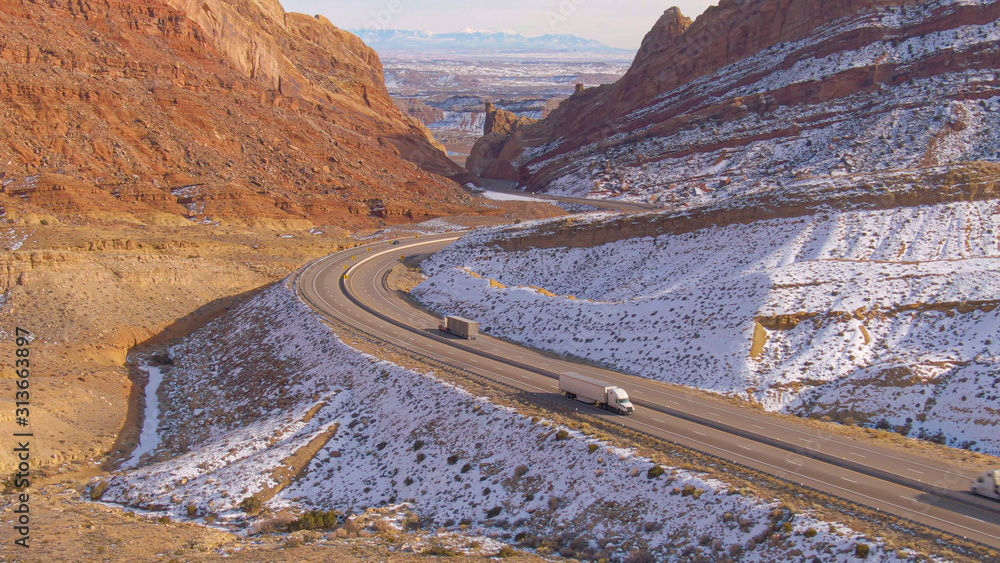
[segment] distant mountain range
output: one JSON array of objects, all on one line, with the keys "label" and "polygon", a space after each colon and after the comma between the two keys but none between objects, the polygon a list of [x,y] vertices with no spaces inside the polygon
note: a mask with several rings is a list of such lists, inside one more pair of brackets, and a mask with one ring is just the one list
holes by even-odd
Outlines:
[{"label": "distant mountain range", "polygon": [[577,52],[632,53],[627,49],[613,48],[597,41],[566,34],[548,34],[536,37],[526,37],[520,34],[504,31],[484,31],[468,29],[453,33],[436,33],[425,31],[399,30],[387,29],[383,30],[362,29],[349,31],[356,34],[377,51],[418,50],[422,51],[514,53],[523,52]]}]

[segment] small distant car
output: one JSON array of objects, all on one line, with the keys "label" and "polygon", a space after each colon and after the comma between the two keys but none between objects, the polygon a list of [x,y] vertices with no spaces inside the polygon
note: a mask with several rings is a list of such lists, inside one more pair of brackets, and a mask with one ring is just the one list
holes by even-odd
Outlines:
[{"label": "small distant car", "polygon": [[394,240],[389,244],[394,245],[399,245],[400,243],[400,241],[396,240]]}]

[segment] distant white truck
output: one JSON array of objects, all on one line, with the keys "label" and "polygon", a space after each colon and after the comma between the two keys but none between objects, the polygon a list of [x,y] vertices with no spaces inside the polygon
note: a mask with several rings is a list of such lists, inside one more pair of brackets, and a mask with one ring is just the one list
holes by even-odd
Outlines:
[{"label": "distant white truck", "polygon": [[479,330],[479,323],[465,318],[454,316],[448,316],[443,319],[439,325],[439,330],[472,340],[478,338]]},{"label": "distant white truck", "polygon": [[559,390],[568,398],[592,404],[596,404],[602,408],[620,414],[626,415],[634,413],[634,407],[624,389],[608,383],[572,372],[560,373],[559,380]]},{"label": "distant white truck", "polygon": [[973,493],[985,497],[1000,500],[1000,469],[985,472],[974,482],[971,489]]}]

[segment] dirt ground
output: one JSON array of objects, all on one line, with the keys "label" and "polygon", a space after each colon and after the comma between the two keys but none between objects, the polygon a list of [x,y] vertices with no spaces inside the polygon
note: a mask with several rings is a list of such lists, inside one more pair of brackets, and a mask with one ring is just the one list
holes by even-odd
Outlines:
[{"label": "dirt ground", "polygon": [[[128,221],[84,224],[55,219],[28,223],[0,220],[0,366],[0,429],[0,448],[8,452],[18,445],[9,429],[30,431],[31,550],[14,551],[13,513],[5,507],[0,534],[0,560],[56,561],[63,560],[204,560],[222,557],[224,547],[261,560],[322,560],[330,554],[351,554],[350,558],[385,559],[377,545],[309,546],[288,550],[282,537],[246,540],[200,526],[160,523],[129,515],[125,510],[89,502],[78,493],[90,478],[104,474],[137,445],[144,374],[130,367],[129,354],[152,352],[187,334],[313,259],[363,243],[336,227],[286,231],[203,225],[171,226]],[[16,426],[15,395],[18,377],[14,369],[17,327],[31,332],[29,390],[27,427]],[[511,218],[456,218],[455,224],[467,225],[559,214],[559,209],[502,204],[502,211]],[[0,468],[6,486],[0,502],[13,504],[12,483],[18,460],[12,455],[1,455]]]}]

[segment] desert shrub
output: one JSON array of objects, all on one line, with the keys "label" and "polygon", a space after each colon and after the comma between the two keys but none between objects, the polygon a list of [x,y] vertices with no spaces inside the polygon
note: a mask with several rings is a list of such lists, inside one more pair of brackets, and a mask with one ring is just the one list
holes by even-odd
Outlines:
[{"label": "desert shrub", "polygon": [[90,495],[91,499],[95,501],[100,499],[107,491],[109,488],[109,483],[106,481],[101,481],[96,485],[92,488]]},{"label": "desert shrub", "polygon": [[730,557],[734,559],[738,559],[743,552],[744,548],[742,544],[736,543],[730,546],[728,550]]},{"label": "desert shrub", "polygon": [[457,454],[453,454],[447,458],[447,461],[448,465],[452,465],[456,464],[459,459],[459,455]]},{"label": "desert shrub", "polygon": [[460,471],[464,474],[468,472],[472,469],[472,465],[469,463],[465,463],[467,464],[464,464]]},{"label": "desert shrub", "polygon": [[169,524],[171,521],[170,517],[166,515],[162,516],[160,516],[157,520],[158,523],[163,524]]},{"label": "desert shrub", "polygon": [[362,524],[357,518],[350,518],[345,521],[344,526],[337,530],[339,534],[342,529],[345,533],[345,537],[357,537],[364,526]]},{"label": "desert shrub", "polygon": [[[281,515],[271,518],[258,520],[254,524],[252,528],[254,534],[268,534],[286,530],[294,518],[288,515]],[[206,522],[215,520],[214,516],[209,515],[205,517]]]},{"label": "desert shrub", "polygon": [[560,499],[555,496],[550,496],[548,500],[548,506],[550,510],[554,511],[559,508],[560,503]]},{"label": "desert shrub", "polygon": [[499,515],[502,511],[502,507],[498,506],[495,507],[490,509],[489,509],[486,514],[487,518],[490,519],[494,518]]},{"label": "desert shrub", "polygon": [[197,516],[198,512],[198,509],[196,504],[192,503],[187,506],[186,511],[187,509],[187,515],[189,518],[193,518]]},{"label": "desert shrub", "polygon": [[423,526],[423,522],[421,518],[414,513],[410,513],[403,521],[403,525],[404,529],[412,531],[421,529]]},{"label": "desert shrub", "polygon": [[659,477],[664,474],[665,471],[663,467],[659,465],[655,465],[647,471],[647,477],[650,479],[654,479]]},{"label": "desert shrub", "polygon": [[336,529],[339,525],[340,512],[335,510],[327,511],[308,511],[287,526],[290,531],[303,530],[330,529]]},{"label": "desert shrub", "polygon": [[513,547],[505,545],[501,547],[495,557],[502,558],[516,557],[519,553]]},{"label": "desert shrub", "polygon": [[599,447],[597,444],[589,444],[588,447],[588,452],[592,454],[593,453],[597,451]]},{"label": "desert shrub", "polygon": [[418,453],[416,457],[417,462],[420,463],[424,460],[426,456],[425,455],[424,453]]},{"label": "desert shrub", "polygon": [[415,452],[420,450],[425,444],[422,440],[417,439],[414,443],[413,450]]},{"label": "desert shrub", "polygon": [[529,470],[527,466],[522,464],[522,465],[517,466],[515,469],[515,476],[519,478],[526,474]]},{"label": "desert shrub", "polygon": [[556,433],[555,438],[557,440],[564,440],[568,439],[569,435],[569,432],[564,429],[561,429]]},{"label": "desert shrub", "polygon": [[460,555],[456,550],[440,545],[436,544],[427,547],[421,552],[423,555],[443,557],[454,557]]},{"label": "desert shrub", "polygon": [[681,492],[682,496],[689,496],[693,495],[696,490],[696,486],[689,484],[683,486],[683,488]]},{"label": "desert shrub", "polygon": [[868,557],[870,554],[870,545],[863,543],[856,545],[855,552],[856,556],[863,559]]},{"label": "desert shrub", "polygon": [[814,528],[809,528],[803,532],[803,535],[807,538],[811,538],[815,537],[818,533]]},{"label": "desert shrub", "polygon": [[246,498],[237,506],[246,513],[253,513],[259,511],[262,507],[262,502],[257,496],[251,496]]},{"label": "desert shrub", "polygon": [[407,476],[404,480],[404,484],[407,486],[412,485],[413,481],[413,479],[411,476]]}]

